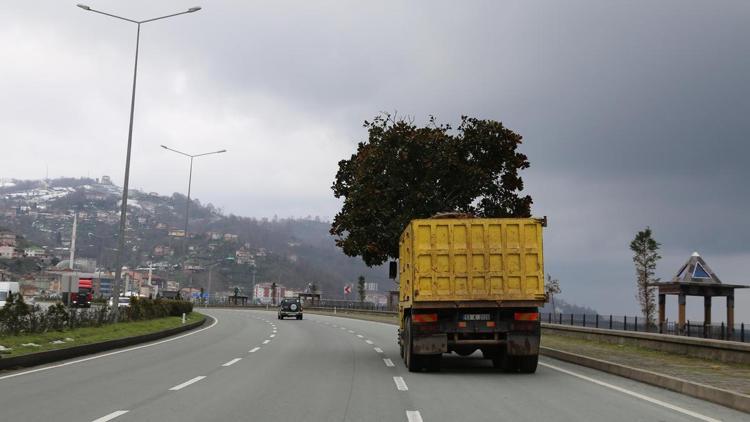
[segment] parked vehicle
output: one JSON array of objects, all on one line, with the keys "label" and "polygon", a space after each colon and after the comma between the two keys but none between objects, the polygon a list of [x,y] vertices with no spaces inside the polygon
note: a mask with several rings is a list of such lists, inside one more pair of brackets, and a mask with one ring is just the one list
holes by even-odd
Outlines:
[{"label": "parked vehicle", "polygon": [[285,317],[292,316],[296,317],[297,320],[303,320],[303,312],[301,300],[297,298],[285,298],[280,302],[278,310],[278,319],[284,319]]},{"label": "parked vehicle", "polygon": [[17,282],[0,282],[0,307],[4,306],[10,294],[18,294],[20,290],[19,283]]},{"label": "parked vehicle", "polygon": [[[120,307],[129,307],[130,305],[130,296],[122,295],[118,297],[117,306]],[[114,300],[115,299],[111,297],[108,301],[109,306],[113,306]]]},{"label": "parked vehicle", "polygon": [[537,366],[540,340],[540,325],[538,308],[545,303],[542,237],[542,228],[546,226],[546,219],[520,218],[489,219],[469,218],[433,218],[413,220],[401,234],[399,248],[399,262],[391,262],[391,278],[398,276],[400,288],[399,312],[400,324],[398,340],[403,358],[409,371],[439,370],[442,354],[452,352],[466,357],[480,349],[485,358],[491,359],[495,367],[508,371],[535,372]]}]

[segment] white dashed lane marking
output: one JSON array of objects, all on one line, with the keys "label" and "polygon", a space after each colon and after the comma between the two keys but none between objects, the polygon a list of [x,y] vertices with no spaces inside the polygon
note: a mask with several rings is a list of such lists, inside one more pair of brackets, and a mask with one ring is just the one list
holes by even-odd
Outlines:
[{"label": "white dashed lane marking", "polygon": [[408,422],[423,422],[423,420],[419,411],[406,411],[406,414]]},{"label": "white dashed lane marking", "polygon": [[365,340],[366,343],[371,345],[374,343],[370,340]]},{"label": "white dashed lane marking", "polygon": [[241,360],[243,358],[235,358],[226,363],[221,366],[226,367],[227,367],[232,365],[237,362]]},{"label": "white dashed lane marking", "polygon": [[118,410],[95,420],[92,422],[104,422],[109,421],[122,415],[129,412],[127,411],[129,410]]},{"label": "white dashed lane marking", "polygon": [[391,359],[387,358],[383,359],[384,362],[387,367],[393,367],[395,366]]},{"label": "white dashed lane marking", "polygon": [[363,338],[364,336],[360,334],[357,334],[358,339],[359,338]]},{"label": "white dashed lane marking", "polygon": [[273,338],[275,337],[275,334],[272,334],[268,337]]},{"label": "white dashed lane marking", "polygon": [[375,347],[374,350],[378,353],[382,353],[380,354],[384,353],[382,349],[378,347]]},{"label": "white dashed lane marking", "polygon": [[249,349],[249,353],[253,353],[257,352],[260,348],[261,347],[256,347],[254,348],[250,350]]},{"label": "white dashed lane marking", "polygon": [[182,389],[205,378],[207,377],[203,376],[199,376],[180,384],[175,386],[169,389],[171,391],[177,391]]},{"label": "white dashed lane marking", "polygon": [[271,341],[269,340],[265,340],[264,339],[263,344],[267,344]]},{"label": "white dashed lane marking", "polygon": [[393,379],[399,391],[407,391],[408,389],[407,385],[402,377],[393,377]]}]

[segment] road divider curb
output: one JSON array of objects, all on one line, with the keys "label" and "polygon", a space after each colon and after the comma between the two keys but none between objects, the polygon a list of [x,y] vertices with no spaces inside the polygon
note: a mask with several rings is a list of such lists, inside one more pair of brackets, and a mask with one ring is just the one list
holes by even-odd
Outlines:
[{"label": "road divider curb", "polygon": [[123,338],[53,350],[0,359],[0,370],[30,367],[77,357],[85,355],[100,353],[108,350],[120,348],[148,342],[160,339],[197,328],[209,321],[213,321],[212,317],[206,315],[202,320],[176,327],[156,332],[135,336]]},{"label": "road divider curb", "polygon": [[613,374],[677,392],[686,395],[715,403],[745,412],[750,412],[750,396],[743,394],[698,383],[654,372],[580,355],[546,347],[540,347],[540,353],[545,356],[563,361]]}]

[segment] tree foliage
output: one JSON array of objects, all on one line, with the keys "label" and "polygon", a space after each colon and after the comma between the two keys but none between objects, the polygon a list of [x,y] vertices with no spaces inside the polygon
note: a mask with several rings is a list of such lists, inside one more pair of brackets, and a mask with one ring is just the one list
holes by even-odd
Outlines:
[{"label": "tree foliage", "polygon": [[547,279],[545,283],[545,292],[547,296],[549,301],[551,301],[552,307],[552,312],[554,313],[556,312],[555,301],[554,297],[561,292],[560,284],[558,279],[553,279],[551,275],[547,273]]},{"label": "tree foliage", "polygon": [[342,209],[335,217],[330,231],[347,256],[361,256],[368,266],[378,265],[398,255],[398,237],[409,221],[416,218],[428,218],[440,212],[470,213],[482,217],[530,217],[531,197],[519,195],[524,186],[518,171],[529,167],[528,158],[517,150],[523,138],[499,122],[462,116],[460,125],[454,132],[450,125],[437,124],[433,117],[426,127],[418,127],[411,122],[384,114],[364,124],[369,136],[367,141],[359,143],[357,151],[350,159],[341,161],[332,189],[336,198],[344,198]]},{"label": "tree foliage", "polygon": [[636,298],[638,301],[643,315],[649,325],[653,326],[655,322],[655,316],[656,308],[654,288],[649,285],[659,281],[659,278],[654,278],[657,261],[662,257],[658,254],[660,244],[653,239],[651,230],[648,226],[646,229],[638,232],[630,245],[630,249],[634,252],[633,261],[635,265],[637,280],[637,291]]}]

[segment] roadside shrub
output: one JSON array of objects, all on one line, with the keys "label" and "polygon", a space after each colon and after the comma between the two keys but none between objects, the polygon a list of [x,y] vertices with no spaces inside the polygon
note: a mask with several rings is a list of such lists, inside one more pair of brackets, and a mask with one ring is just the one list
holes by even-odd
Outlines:
[{"label": "roadside shrub", "polygon": [[[114,322],[114,308],[109,306],[95,306],[91,308],[79,309],[71,309],[59,302],[42,311],[40,307],[26,304],[20,294],[11,294],[8,298],[5,306],[0,309],[0,336],[9,335],[17,335],[23,333],[43,333],[51,330],[60,331],[67,329],[83,327],[98,326]],[[192,312],[193,304],[187,301],[159,299],[151,299],[132,297],[130,301],[130,306],[119,309],[118,321],[123,322],[145,320],[174,316],[180,316]]]}]

